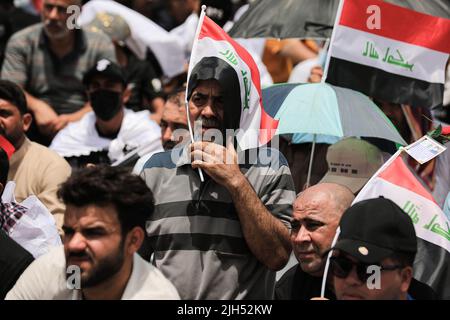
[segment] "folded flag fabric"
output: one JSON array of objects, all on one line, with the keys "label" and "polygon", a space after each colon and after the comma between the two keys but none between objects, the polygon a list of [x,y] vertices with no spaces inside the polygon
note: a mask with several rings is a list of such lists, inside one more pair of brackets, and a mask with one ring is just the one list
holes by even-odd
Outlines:
[{"label": "folded flag fabric", "polygon": [[426,107],[432,107],[442,104],[445,79],[445,70],[450,51],[450,19],[435,17],[414,11],[379,0],[342,0],[331,39],[329,62],[326,72],[326,82],[343,87],[351,88],[367,95],[384,101]]}]

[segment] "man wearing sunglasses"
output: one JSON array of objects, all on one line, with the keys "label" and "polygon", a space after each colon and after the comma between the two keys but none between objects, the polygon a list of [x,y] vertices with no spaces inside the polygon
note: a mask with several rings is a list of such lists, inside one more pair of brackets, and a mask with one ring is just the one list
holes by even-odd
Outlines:
[{"label": "man wearing sunglasses", "polygon": [[434,293],[431,288],[413,279],[413,264],[417,249],[416,233],[410,217],[398,206],[390,200],[380,197],[359,202],[348,209],[343,215],[339,225],[341,230],[337,243],[332,249],[333,255],[330,261],[330,269],[336,296],[338,300],[399,300],[434,299]]}]

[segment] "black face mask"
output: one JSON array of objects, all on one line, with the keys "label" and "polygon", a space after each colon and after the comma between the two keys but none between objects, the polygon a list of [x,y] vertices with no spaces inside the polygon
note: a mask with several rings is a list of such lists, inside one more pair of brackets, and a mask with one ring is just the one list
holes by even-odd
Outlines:
[{"label": "black face mask", "polygon": [[119,112],[122,105],[122,98],[121,93],[109,90],[102,89],[98,89],[90,93],[90,101],[94,112],[99,119],[106,121],[110,120]]}]

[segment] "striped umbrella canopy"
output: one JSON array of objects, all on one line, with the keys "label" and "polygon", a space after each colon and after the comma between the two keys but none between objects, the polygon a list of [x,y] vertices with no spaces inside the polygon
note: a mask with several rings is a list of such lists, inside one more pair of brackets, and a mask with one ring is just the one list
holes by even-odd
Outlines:
[{"label": "striped umbrella canopy", "polygon": [[366,96],[359,92],[349,89],[339,87],[324,83],[315,83],[313,84],[280,84],[271,86],[262,90],[264,108],[269,115],[279,121],[277,134],[289,134],[302,133],[316,135],[323,135],[339,137],[348,137],[352,136],[382,138],[403,145],[407,144],[390,121],[380,109]]}]

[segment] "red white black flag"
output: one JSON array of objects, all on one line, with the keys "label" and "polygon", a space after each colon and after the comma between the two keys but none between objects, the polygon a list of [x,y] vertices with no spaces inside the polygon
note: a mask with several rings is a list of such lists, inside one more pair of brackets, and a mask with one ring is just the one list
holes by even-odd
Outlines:
[{"label": "red white black flag", "polygon": [[378,0],[342,0],[331,40],[329,62],[326,74],[326,82],[335,85],[349,88],[362,92],[366,95],[390,102],[430,107],[441,104],[443,100],[443,88],[445,80],[445,68],[450,54],[450,20],[420,13]]}]

